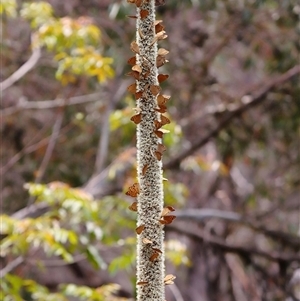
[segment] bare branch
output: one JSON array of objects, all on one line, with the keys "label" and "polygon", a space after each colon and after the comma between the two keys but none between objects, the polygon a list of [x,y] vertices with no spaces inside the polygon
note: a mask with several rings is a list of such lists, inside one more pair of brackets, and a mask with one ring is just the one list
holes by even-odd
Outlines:
[{"label": "bare branch", "polygon": [[166,287],[169,288],[173,295],[176,301],[184,301],[183,297],[179,289],[175,283],[172,284],[174,285],[168,286]]},{"label": "bare branch", "polygon": [[218,218],[224,220],[241,223],[245,225],[258,232],[264,233],[265,235],[269,236],[275,240],[279,240],[287,244],[291,245],[295,247],[300,248],[300,241],[298,237],[289,233],[273,230],[266,229],[265,227],[258,224],[257,222],[253,221],[246,217],[234,212],[220,210],[207,208],[203,209],[198,209],[192,208],[194,209],[177,210],[176,215],[178,220],[185,220],[192,221],[201,222],[208,218]]},{"label": "bare branch", "polygon": [[62,125],[63,117],[63,112],[60,112],[58,115],[53,127],[52,133],[44,156],[41,164],[37,172],[37,177],[35,182],[38,183],[40,182],[45,172],[46,168],[48,164],[52,154],[57,140],[59,136],[60,130]]},{"label": "bare branch", "polygon": [[169,169],[178,168],[179,164],[187,157],[191,155],[196,151],[203,146],[212,138],[217,136],[221,130],[228,126],[233,119],[241,116],[245,112],[253,107],[258,105],[262,103],[266,98],[267,94],[272,90],[278,87],[287,81],[291,80],[294,77],[300,73],[300,65],[296,65],[285,73],[276,77],[272,80],[263,85],[257,92],[251,90],[246,96],[242,97],[242,101],[243,105],[240,106],[231,111],[228,112],[219,123],[219,124],[203,137],[202,137],[188,149],[182,152],[182,153],[165,164],[165,169]]},{"label": "bare branch", "polygon": [[24,262],[24,258],[21,256],[18,257],[12,261],[7,264],[4,268],[0,270],[0,279],[2,279],[5,275],[9,273],[17,267]]},{"label": "bare branch", "polygon": [[36,101],[28,101],[23,99],[15,106],[6,108],[0,111],[0,115],[4,117],[18,112],[27,109],[39,109],[37,110],[46,109],[51,109],[59,107],[69,106],[73,105],[82,104],[90,102],[99,101],[102,103],[104,103],[103,99],[107,97],[107,94],[102,92],[99,92],[90,94],[86,95],[83,95],[71,97],[67,100],[64,98],[52,100]]},{"label": "bare branch", "polygon": [[253,248],[249,248],[242,246],[233,246],[228,244],[223,240],[218,237],[212,235],[198,228],[197,227],[197,231],[193,231],[189,230],[185,227],[178,227],[171,225],[165,230],[170,231],[174,231],[181,234],[186,235],[198,241],[199,241],[211,244],[213,246],[220,248],[223,252],[228,253],[236,253],[241,255],[245,255],[252,256],[254,255],[265,258],[271,261],[276,261],[287,262],[287,263],[295,261],[300,263],[300,255],[297,255],[281,253],[275,251],[267,252]]},{"label": "bare branch", "polygon": [[22,66],[9,77],[7,79],[0,83],[0,92],[2,92],[11,86],[16,82],[19,80],[32,69],[37,63],[41,56],[41,50],[39,47],[35,47],[37,48],[34,48],[31,56]]},{"label": "bare branch", "polygon": [[[24,154],[28,154],[34,151],[47,144],[50,139],[51,135],[50,137],[47,137],[41,140],[35,144],[29,146],[24,149],[16,154],[1,168],[0,169],[0,175],[2,175],[6,172],[13,166],[17,163]],[[70,130],[71,125],[69,124],[62,129],[61,134],[68,132],[69,128]]]},{"label": "bare branch", "polygon": [[106,109],[102,120],[101,131],[101,135],[99,141],[95,165],[95,173],[98,174],[102,171],[107,155],[108,151],[110,133],[109,124],[109,117],[112,111],[119,100],[121,99],[125,92],[127,87],[127,82],[122,81],[121,83],[116,79],[111,88],[115,90],[109,95],[113,95],[111,99],[107,103]]},{"label": "bare branch", "polygon": [[226,211],[207,208],[209,209],[198,209],[192,208],[194,209],[176,210],[176,213],[177,219],[186,220],[193,220],[199,222],[203,221],[208,218],[218,218],[222,219],[236,222],[240,222],[244,220],[243,219],[241,215],[237,213],[233,212]]},{"label": "bare branch", "polygon": [[10,216],[13,218],[18,219],[32,218],[36,218],[42,215],[48,211],[49,209],[49,205],[45,203],[37,203],[32,205],[31,205],[19,210]]}]

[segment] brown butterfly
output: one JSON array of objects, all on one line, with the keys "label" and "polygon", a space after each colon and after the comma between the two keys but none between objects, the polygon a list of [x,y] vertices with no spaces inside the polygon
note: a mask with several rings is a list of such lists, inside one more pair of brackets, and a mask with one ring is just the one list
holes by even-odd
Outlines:
[{"label": "brown butterfly", "polygon": [[136,57],[134,56],[130,58],[129,58],[127,62],[129,65],[135,65],[136,63]]},{"label": "brown butterfly", "polygon": [[130,93],[135,94],[136,92],[136,83],[134,83],[130,85],[127,87],[127,89]]},{"label": "brown butterfly", "polygon": [[167,216],[163,216],[161,220],[159,220],[160,223],[164,225],[169,224],[171,224],[176,217],[177,216],[171,215],[165,215]]},{"label": "brown butterfly", "polygon": [[139,124],[141,122],[142,118],[142,114],[141,113],[136,115],[135,115],[130,118],[130,120],[134,122],[135,124]]},{"label": "brown butterfly", "polygon": [[142,72],[142,70],[141,66],[138,65],[134,65],[132,68],[132,70],[137,72],[140,73]]},{"label": "brown butterfly", "polygon": [[144,74],[144,78],[147,79],[147,78],[151,73],[152,72],[148,71]]},{"label": "brown butterfly", "polygon": [[156,34],[163,31],[165,27],[162,23],[161,25],[161,22],[160,22],[156,24],[155,27],[155,32]]},{"label": "brown butterfly", "polygon": [[161,253],[162,255],[162,251],[160,249],[156,248],[152,248],[152,250],[158,253]]},{"label": "brown butterfly", "polygon": [[127,193],[126,191],[126,195],[133,197],[138,197],[136,196],[140,193],[139,184],[137,183],[135,183],[129,187]]},{"label": "brown butterfly", "polygon": [[157,259],[159,255],[160,254],[155,252],[153,255],[152,254],[149,260],[152,262],[154,262],[156,258]]},{"label": "brown butterfly", "polygon": [[141,281],[137,282],[137,285],[144,285],[148,284],[148,281]]},{"label": "brown butterfly", "polygon": [[164,64],[168,62],[168,60],[166,60],[165,56],[159,55],[158,55],[156,59],[156,66],[159,67],[163,66]]},{"label": "brown butterfly", "polygon": [[157,96],[157,103],[159,107],[164,106],[165,106],[167,102],[170,98],[172,96],[165,95],[161,95],[161,94]]},{"label": "brown butterfly", "polygon": [[168,54],[169,52],[169,51],[163,48],[162,48],[158,49],[158,50],[157,54],[161,56],[164,56]]},{"label": "brown butterfly", "polygon": [[160,106],[159,108],[155,108],[154,110],[160,113],[164,113],[167,112],[167,107],[165,106]]},{"label": "brown butterfly", "polygon": [[140,12],[140,16],[142,20],[144,19],[149,15],[149,11],[147,10],[141,10]]},{"label": "brown butterfly", "polygon": [[140,54],[140,52],[138,44],[137,45],[136,41],[132,41],[134,42],[131,42],[130,49],[134,52],[138,54]]},{"label": "brown butterfly", "polygon": [[155,151],[154,154],[158,161],[161,161],[162,157],[163,154],[157,151]]},{"label": "brown butterfly", "polygon": [[142,241],[144,244],[151,244],[154,243],[150,240],[146,238],[143,238]]},{"label": "brown butterfly", "polygon": [[142,175],[145,175],[148,168],[148,164],[144,165],[144,166],[142,170]]},{"label": "brown butterfly", "polygon": [[137,210],[137,202],[133,202],[128,208],[129,208],[129,210],[136,212]]},{"label": "brown butterfly", "polygon": [[161,216],[163,217],[167,215],[169,213],[175,211],[175,210],[172,206],[168,206],[164,208],[163,208]]},{"label": "brown butterfly", "polygon": [[163,153],[165,150],[166,152],[166,147],[162,144],[160,142],[157,146],[157,151]]},{"label": "brown butterfly", "polygon": [[150,88],[151,93],[154,95],[155,95],[159,94],[160,90],[160,87],[157,85],[151,85]]},{"label": "brown butterfly", "polygon": [[140,78],[140,74],[136,71],[131,71],[126,74],[128,76],[132,76],[137,80],[141,79]]},{"label": "brown butterfly", "polygon": [[140,91],[135,93],[135,98],[136,100],[142,97],[143,93],[144,92]]},{"label": "brown butterfly", "polygon": [[137,16],[133,15],[127,15],[127,17],[133,19],[137,19]]},{"label": "brown butterfly", "polygon": [[142,233],[142,232],[145,228],[145,225],[142,225],[136,228],[136,232],[138,235]]},{"label": "brown butterfly", "polygon": [[154,133],[157,137],[162,138],[164,134],[170,133],[170,131],[164,129],[160,129],[155,131],[154,132]]},{"label": "brown butterfly", "polygon": [[162,131],[158,130],[154,131],[154,133],[160,138],[162,138],[164,133]]},{"label": "brown butterfly", "polygon": [[165,74],[159,74],[157,77],[159,83],[161,83],[169,78],[169,75]]},{"label": "brown butterfly", "polygon": [[137,7],[140,7],[142,5],[143,1],[144,0],[135,0],[135,3]]},{"label": "brown butterfly", "polygon": [[160,121],[162,125],[162,126],[170,123],[170,121],[166,116],[162,115],[161,116],[161,121]]},{"label": "brown butterfly", "polygon": [[160,122],[156,120],[154,120],[155,131],[156,130],[157,130],[161,128],[162,126],[161,122]]},{"label": "brown butterfly", "polygon": [[175,283],[172,281],[176,279],[176,278],[177,277],[171,274],[169,274],[165,276],[164,280],[164,284],[167,285]]}]

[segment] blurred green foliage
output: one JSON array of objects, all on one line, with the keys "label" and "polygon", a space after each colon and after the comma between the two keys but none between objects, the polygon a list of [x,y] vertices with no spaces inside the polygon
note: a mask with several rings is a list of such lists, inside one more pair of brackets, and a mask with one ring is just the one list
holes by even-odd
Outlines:
[{"label": "blurred green foliage", "polygon": [[16,0],[2,0],[0,3],[0,15],[5,15],[12,18],[17,16],[17,5]]},{"label": "blurred green foliage", "polygon": [[[25,185],[31,196],[36,198],[35,204],[43,203],[50,206],[48,211],[43,215],[37,218],[25,218],[20,220],[4,215],[0,216],[1,224],[0,233],[3,238],[0,244],[1,256],[25,257],[35,250],[43,250],[47,256],[56,256],[62,259],[66,264],[74,262],[76,255],[81,254],[96,269],[104,269],[108,268],[109,272],[114,274],[123,269],[132,272],[135,262],[136,237],[121,238],[125,229],[129,229],[134,234],[135,224],[134,213],[128,210],[128,202],[122,198],[110,196],[97,200],[81,189],[73,188],[61,182],[52,182],[47,185],[30,183]],[[30,279],[24,279],[8,272],[1,281],[1,288],[5,296],[3,300],[7,301],[14,300],[23,300],[21,296],[26,292],[33,301],[67,300],[66,295],[78,296],[83,300],[108,300],[104,298],[112,293],[117,286],[110,285],[94,289],[86,287],[81,287],[74,285],[63,285],[61,291],[50,295],[47,288]],[[187,251],[184,246],[176,242],[166,242],[166,257],[175,265],[188,264]],[[115,245],[122,249],[122,254],[109,263],[104,261],[99,250],[99,245]],[[167,198],[180,196],[184,189],[167,184],[172,187],[167,191]],[[43,262],[36,263],[43,268]],[[169,190],[173,192],[172,196],[168,195]]]},{"label": "blurred green foliage", "polygon": [[98,82],[102,82],[114,76],[114,72],[111,66],[113,62],[113,58],[103,57],[100,52],[99,43],[101,39],[101,33],[99,28],[93,24],[92,19],[84,16],[77,19],[73,19],[69,17],[55,18],[53,14],[53,8],[49,3],[41,1],[42,2],[29,2],[23,4],[20,14],[24,19],[30,21],[31,26],[34,31],[32,38],[32,47],[44,47],[55,54],[55,59],[58,63],[58,68],[56,73],[56,77],[64,85],[76,82],[77,76],[97,77]]}]

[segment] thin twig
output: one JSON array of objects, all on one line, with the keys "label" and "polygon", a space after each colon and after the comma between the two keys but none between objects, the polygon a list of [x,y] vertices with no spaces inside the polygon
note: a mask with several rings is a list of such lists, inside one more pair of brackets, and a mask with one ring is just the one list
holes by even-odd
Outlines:
[{"label": "thin twig", "polygon": [[[43,158],[40,166],[37,172],[37,176],[35,180],[35,183],[40,183],[45,173],[47,167],[51,158],[57,140],[59,136],[62,124],[64,113],[63,111],[60,111],[53,126],[52,134],[51,134],[44,157]],[[28,201],[27,205],[31,205],[34,201],[34,197],[31,196]]]},{"label": "thin twig", "polygon": [[208,218],[218,218],[224,220],[241,223],[245,225],[258,232],[261,232],[277,241],[279,240],[287,244],[291,245],[295,247],[300,248],[300,241],[298,237],[289,233],[273,230],[268,229],[254,221],[235,212],[226,211],[215,209],[206,208],[204,209],[198,209],[192,208],[194,209],[177,210],[176,215],[178,220],[185,220],[192,221],[201,222]]},{"label": "thin twig", "polygon": [[62,125],[63,117],[64,115],[62,110],[57,116],[55,123],[54,122],[52,133],[44,156],[41,164],[37,172],[37,177],[35,181],[37,184],[41,181],[54,149],[57,140],[59,136],[60,130]]},{"label": "thin twig", "polygon": [[[32,153],[33,152],[43,146],[47,144],[51,137],[51,136],[48,137],[43,139],[35,144],[29,146],[24,149],[16,154],[8,161],[6,165],[3,166],[0,170],[0,175],[2,175],[6,172],[15,164],[20,160],[20,158],[26,154]],[[66,128],[65,126],[61,132],[61,134],[62,134],[66,133],[71,127],[71,125],[67,125]]]},{"label": "thin twig", "polygon": [[0,83],[0,92],[2,92],[11,86],[16,82],[19,80],[32,69],[37,63],[41,56],[41,50],[38,46],[37,48],[34,48],[34,49],[31,56],[21,67],[5,80],[4,81]]},{"label": "thin twig", "polygon": [[4,268],[0,270],[0,279],[4,278],[4,276],[5,276],[17,267],[24,262],[24,258],[21,256],[20,256],[15,259],[7,264]]},{"label": "thin twig", "polygon": [[172,293],[176,301],[184,301],[183,297],[180,291],[175,283],[174,283],[170,286],[168,286],[168,287]]},{"label": "thin twig", "polygon": [[107,102],[107,103],[105,112],[102,120],[101,129],[101,136],[100,136],[96,159],[95,164],[95,174],[96,174],[100,173],[103,169],[104,164],[107,157],[109,144],[110,133],[110,129],[109,118],[112,111],[117,103],[122,97],[125,92],[128,84],[123,81],[123,83],[121,83],[117,80],[116,80],[113,85],[113,89],[115,89],[117,85],[119,87],[116,91],[110,94],[114,96]]}]

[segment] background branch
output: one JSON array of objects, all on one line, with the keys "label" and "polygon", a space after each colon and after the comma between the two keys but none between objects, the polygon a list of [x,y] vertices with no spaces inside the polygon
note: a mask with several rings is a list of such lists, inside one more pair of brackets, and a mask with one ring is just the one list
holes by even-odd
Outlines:
[{"label": "background branch", "polygon": [[187,227],[179,227],[171,225],[165,231],[171,231],[179,233],[187,236],[199,241],[211,244],[212,246],[217,247],[226,253],[236,253],[240,255],[256,255],[267,259],[271,261],[278,261],[290,263],[294,261],[300,263],[300,255],[296,255],[292,254],[291,255],[283,253],[284,252],[279,253],[274,251],[270,252],[267,252],[253,248],[248,248],[241,246],[233,246],[228,244],[223,240],[208,233],[198,228],[195,232],[187,229]]},{"label": "background branch", "polygon": [[0,83],[0,92],[2,92],[11,86],[29,72],[37,63],[41,56],[41,50],[39,47],[35,48],[34,47],[31,57],[16,71],[9,77],[7,79]]},{"label": "background branch", "polygon": [[257,92],[251,90],[248,94],[241,99],[244,104],[233,110],[228,112],[228,114],[219,122],[215,128],[214,128],[208,133],[197,141],[188,149],[184,151],[179,155],[168,162],[164,165],[165,169],[172,169],[177,168],[183,160],[187,157],[191,155],[197,150],[208,142],[212,138],[218,135],[220,131],[224,129],[233,119],[241,116],[245,112],[251,108],[257,105],[261,104],[262,101],[266,99],[267,94],[272,90],[278,87],[287,81],[291,80],[294,77],[300,73],[300,65],[296,65],[285,73],[278,76],[261,87]]},{"label": "background branch", "polygon": [[19,102],[16,106],[6,108],[0,111],[1,116],[5,117],[16,113],[23,110],[37,109],[38,110],[52,109],[54,108],[75,105],[82,104],[90,102],[99,101],[102,103],[104,103],[103,99],[108,97],[108,94],[103,92],[98,92],[90,94],[86,95],[83,95],[71,97],[67,100],[64,98],[52,100],[34,101],[29,101],[22,99]]}]

